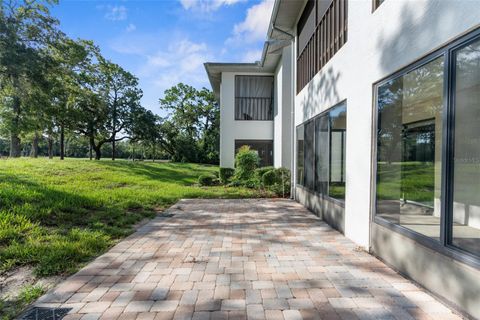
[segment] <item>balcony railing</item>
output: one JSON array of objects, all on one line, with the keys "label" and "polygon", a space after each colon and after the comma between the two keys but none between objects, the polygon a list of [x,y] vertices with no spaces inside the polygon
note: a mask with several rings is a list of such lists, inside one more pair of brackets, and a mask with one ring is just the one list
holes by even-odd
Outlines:
[{"label": "balcony railing", "polygon": [[347,13],[347,0],[333,0],[331,4],[323,16],[319,18],[314,32],[304,49],[298,54],[297,61],[297,93],[299,93],[319,71],[335,54],[347,41],[347,24],[348,20]]}]

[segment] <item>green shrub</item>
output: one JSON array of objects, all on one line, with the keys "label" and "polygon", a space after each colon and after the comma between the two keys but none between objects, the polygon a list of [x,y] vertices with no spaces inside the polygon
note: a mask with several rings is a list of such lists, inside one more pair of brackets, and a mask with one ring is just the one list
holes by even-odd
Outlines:
[{"label": "green shrub", "polygon": [[199,185],[204,186],[213,186],[217,180],[215,176],[208,174],[204,174],[199,176],[198,181]]},{"label": "green shrub", "polygon": [[262,184],[264,188],[280,196],[285,197],[289,195],[290,191],[290,173],[288,169],[282,168],[273,169],[264,173],[262,177]]},{"label": "green shrub", "polygon": [[253,150],[251,150],[249,146],[242,146],[239,150],[235,158],[235,171],[234,180],[240,181],[242,183],[247,183],[247,181],[252,181],[255,177],[255,169],[259,166],[260,159],[257,152]]},{"label": "green shrub", "polygon": [[225,185],[229,183],[233,176],[235,172],[236,171],[232,168],[220,168],[219,171],[219,177],[220,183]]},{"label": "green shrub", "polygon": [[262,185],[267,188],[272,186],[276,183],[278,182],[278,175],[275,169],[271,169],[271,170],[266,172],[261,176],[262,180]]},{"label": "green shrub", "polygon": [[256,169],[255,172],[256,178],[260,181],[262,181],[262,178],[265,173],[274,169],[276,169],[272,166],[268,166],[264,167],[261,167]]}]

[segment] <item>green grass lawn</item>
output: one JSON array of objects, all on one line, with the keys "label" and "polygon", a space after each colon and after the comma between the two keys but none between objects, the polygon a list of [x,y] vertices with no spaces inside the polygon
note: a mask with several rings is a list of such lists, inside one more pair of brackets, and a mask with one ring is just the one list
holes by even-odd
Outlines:
[{"label": "green grass lawn", "polygon": [[236,198],[261,196],[258,191],[241,188],[211,187],[199,187],[195,185],[199,175],[217,171],[218,167],[205,165],[143,162],[74,160],[20,159],[16,160],[0,160],[0,272],[4,272],[23,265],[33,266],[36,276],[65,275],[74,272],[86,262],[99,255],[113,244],[133,231],[132,226],[143,219],[153,217],[158,211],[171,205],[181,198]]},{"label": "green grass lawn", "polygon": [[[0,276],[12,271],[17,267],[26,266],[33,268],[34,275],[38,278],[56,275],[69,275],[97,256],[103,253],[117,241],[133,232],[135,224],[146,218],[152,218],[162,210],[182,198],[237,198],[269,196],[256,190],[220,186],[208,187],[196,186],[198,175],[218,172],[218,166],[188,164],[117,161],[92,161],[81,159],[54,160],[28,159],[0,160]],[[45,288],[35,285],[29,285],[22,288],[17,296],[0,300],[0,319],[13,319],[19,312],[43,293]]]}]

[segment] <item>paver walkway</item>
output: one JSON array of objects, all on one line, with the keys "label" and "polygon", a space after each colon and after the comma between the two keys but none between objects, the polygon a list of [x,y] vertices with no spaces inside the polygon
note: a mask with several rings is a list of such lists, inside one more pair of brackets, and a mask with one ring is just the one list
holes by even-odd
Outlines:
[{"label": "paver walkway", "polygon": [[353,243],[295,202],[287,200],[182,200],[167,211],[175,216],[166,218],[158,217],[71,277],[37,302],[37,306],[69,308],[66,319],[287,319],[460,319],[441,303],[370,255],[357,249]]}]

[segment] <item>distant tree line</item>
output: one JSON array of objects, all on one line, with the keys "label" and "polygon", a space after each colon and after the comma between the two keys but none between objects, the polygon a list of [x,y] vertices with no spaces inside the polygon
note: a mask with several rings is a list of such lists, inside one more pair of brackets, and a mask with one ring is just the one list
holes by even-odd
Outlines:
[{"label": "distant tree line", "polygon": [[166,116],[160,117],[141,105],[142,91],[139,87],[138,78],[118,65],[103,57],[98,47],[91,41],[79,39],[75,40],[69,38],[60,30],[58,21],[50,15],[49,7],[56,2],[52,0],[1,0],[0,13],[0,155],[12,157],[47,155],[51,157],[90,157],[98,160],[105,154],[122,158],[152,159],[161,158],[189,162],[218,163],[219,135],[219,109],[212,92],[204,88],[200,90],[181,83],[167,90],[159,103]]}]

